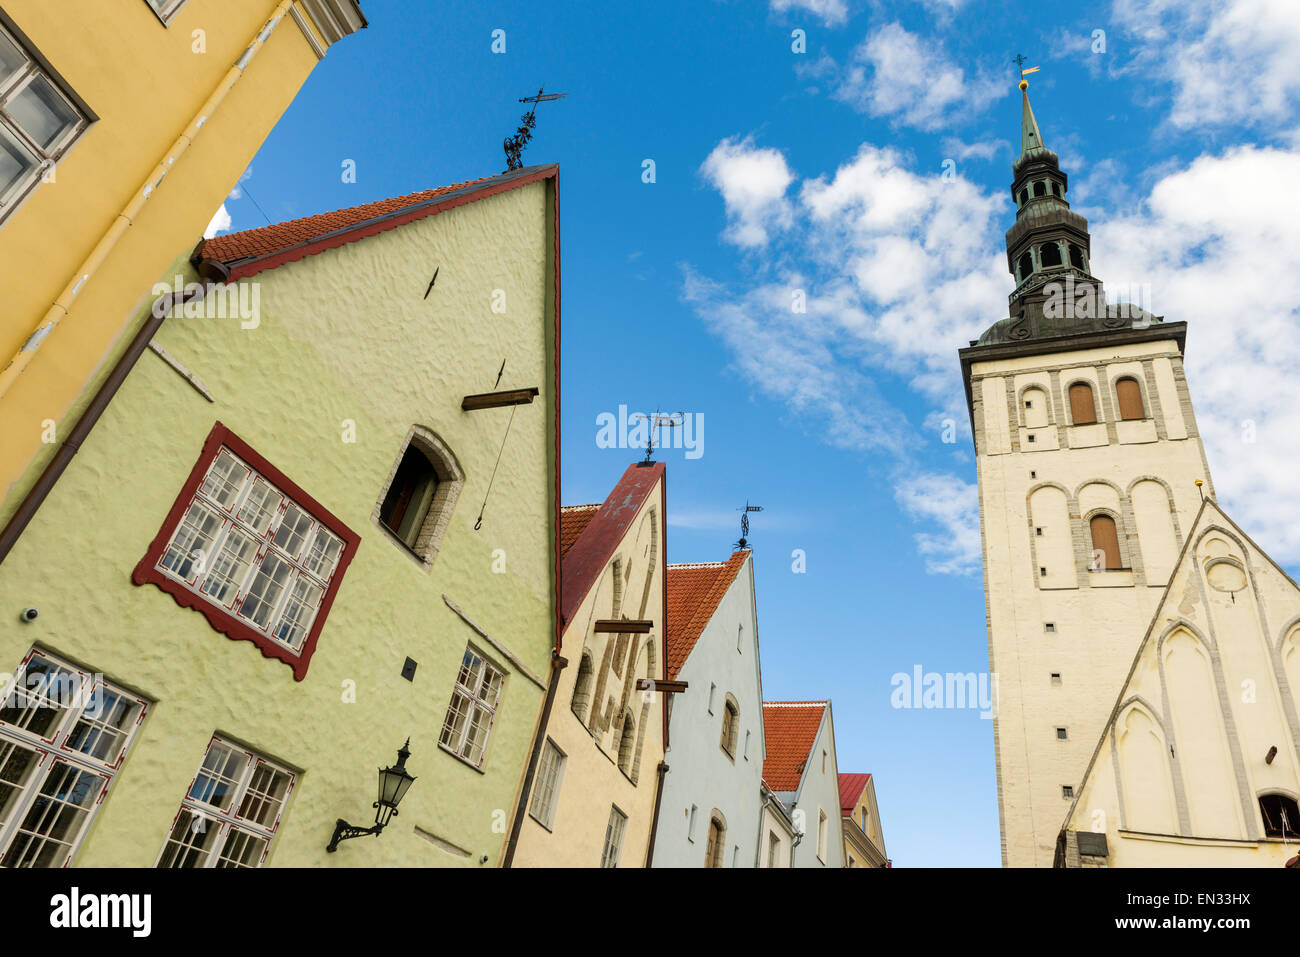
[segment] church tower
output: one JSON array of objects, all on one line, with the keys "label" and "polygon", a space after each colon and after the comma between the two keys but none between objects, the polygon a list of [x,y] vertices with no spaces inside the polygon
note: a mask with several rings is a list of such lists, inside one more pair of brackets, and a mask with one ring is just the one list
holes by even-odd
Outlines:
[{"label": "church tower", "polygon": [[1022,151],[1012,167],[1016,220],[1006,234],[1007,263],[1015,283],[1007,315],[959,353],[975,442],[980,506],[990,671],[997,676],[998,706],[994,727],[1003,864],[1009,866],[1051,866],[1058,834],[1200,506],[1213,490],[1182,367],[1186,323],[1166,321],[1134,306],[1107,303],[1100,281],[1092,273],[1087,219],[1070,208],[1067,177],[1045,144],[1022,78]]}]

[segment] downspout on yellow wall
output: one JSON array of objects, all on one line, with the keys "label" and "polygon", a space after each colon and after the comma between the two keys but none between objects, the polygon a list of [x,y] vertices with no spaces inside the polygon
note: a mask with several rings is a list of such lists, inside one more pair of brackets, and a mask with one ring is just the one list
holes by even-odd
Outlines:
[{"label": "downspout on yellow wall", "polygon": [[0,399],[4,396],[17,378],[27,367],[46,338],[70,312],[73,301],[111,253],[176,162],[194,141],[279,23],[293,5],[294,0],[281,0],[271,16],[223,78],[200,109],[92,250],[19,350],[0,372]]}]

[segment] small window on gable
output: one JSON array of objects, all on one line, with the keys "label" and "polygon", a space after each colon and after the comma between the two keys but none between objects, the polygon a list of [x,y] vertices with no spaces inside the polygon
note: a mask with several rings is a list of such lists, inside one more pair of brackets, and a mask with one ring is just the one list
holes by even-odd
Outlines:
[{"label": "small window on gable", "polygon": [[376,523],[417,557],[427,570],[436,556],[464,479],[462,471],[447,446],[432,432],[422,427],[413,427],[391,473],[372,517]]},{"label": "small window on gable", "polygon": [[1282,794],[1267,794],[1259,797],[1259,805],[1264,824],[1266,836],[1294,840],[1300,835],[1300,808],[1295,800]]},{"label": "small window on gable", "polygon": [[1074,790],[1072,786],[1068,785],[1062,785],[1062,798],[1071,799],[1074,797]]},{"label": "small window on gable", "polygon": [[632,773],[636,741],[636,725],[630,710],[624,713],[618,749],[618,768],[630,777]]},{"label": "small window on gable", "polygon": [[590,708],[591,692],[593,677],[592,656],[586,651],[582,654],[571,703],[571,710],[585,725]]},{"label": "small window on gable", "polygon": [[721,747],[728,756],[734,758],[738,731],[738,705],[733,697],[728,693],[724,707],[721,735]]},{"label": "small window on gable", "polygon": [[155,584],[185,606],[200,611],[212,627],[232,639],[253,641],[266,657],[279,659],[292,666],[296,680],[304,678],[326,617],[360,538],[222,424],[216,423],[160,531],[132,574],[136,585]]},{"label": "small window on gable", "polygon": [[1059,740],[1066,740],[1068,737],[1068,733],[1066,728],[1062,727],[1056,727],[1056,738]]},{"label": "small window on gable", "polygon": [[1071,412],[1071,422],[1075,425],[1095,424],[1097,420],[1095,408],[1095,401],[1092,386],[1085,382],[1075,382],[1069,388],[1069,401]]},{"label": "small window on gable", "polygon": [[1116,382],[1116,390],[1120,414],[1121,418],[1125,420],[1137,420],[1145,418],[1145,412],[1140,387],[1136,380],[1131,377],[1123,377]]}]

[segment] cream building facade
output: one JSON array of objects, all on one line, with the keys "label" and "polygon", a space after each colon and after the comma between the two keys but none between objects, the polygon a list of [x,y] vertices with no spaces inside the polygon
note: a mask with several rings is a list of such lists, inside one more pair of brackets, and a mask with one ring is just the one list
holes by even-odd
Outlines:
[{"label": "cream building facade", "polygon": [[1017,282],[1008,315],[960,352],[976,449],[991,674],[997,675],[998,700],[994,726],[1003,864],[1013,866],[1051,866],[1062,821],[1074,798],[1133,654],[1161,599],[1205,494],[1214,492],[1183,369],[1184,323],[1165,322],[1142,310],[1108,304],[1100,282],[1090,272],[1088,221],[1068,207],[1068,181],[1054,153],[1046,149],[1026,93],[1022,105],[1022,151],[1013,168],[1017,219],[1007,233],[1008,265]]},{"label": "cream building facade", "polygon": [[886,854],[883,832],[876,796],[874,776],[868,773],[840,773],[838,777],[841,799],[842,829],[844,845],[844,867],[849,868],[883,868],[891,866]]},{"label": "cream building facade", "polygon": [[1300,759],[1300,728],[1293,689],[1300,685],[1300,589],[1211,499],[1206,501],[1189,533],[1183,553],[1113,707],[1059,839],[1056,858],[1058,866],[1160,867],[1165,866],[1284,866],[1300,846]]},{"label": "cream building facade", "polygon": [[550,710],[543,717],[534,771],[524,784],[527,813],[507,865],[522,867],[649,867],[659,804],[667,724],[662,687],[666,682],[663,638],[665,563],[664,558],[665,466],[661,463],[630,465],[603,504],[567,507],[561,511],[562,592],[561,621],[564,630],[557,653],[564,658]]}]

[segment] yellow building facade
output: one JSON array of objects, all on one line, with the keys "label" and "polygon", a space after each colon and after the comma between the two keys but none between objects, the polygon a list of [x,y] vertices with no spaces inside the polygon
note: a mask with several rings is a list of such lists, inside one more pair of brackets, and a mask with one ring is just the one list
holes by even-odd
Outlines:
[{"label": "yellow building facade", "polygon": [[562,639],[559,652],[568,663],[560,672],[552,707],[544,723],[536,769],[527,791],[527,807],[511,864],[520,867],[646,867],[650,864],[661,794],[666,729],[664,625],[665,615],[665,470],[662,463],[631,465],[603,504],[565,508],[560,515],[563,565]]},{"label": "yellow building facade", "polygon": [[4,0],[0,5],[0,281],[5,300],[0,316],[0,524],[7,521],[84,406],[88,387],[104,374],[116,356],[124,330],[170,262],[193,246],[278,119],[331,45],[367,25],[357,0],[59,0]]}]

